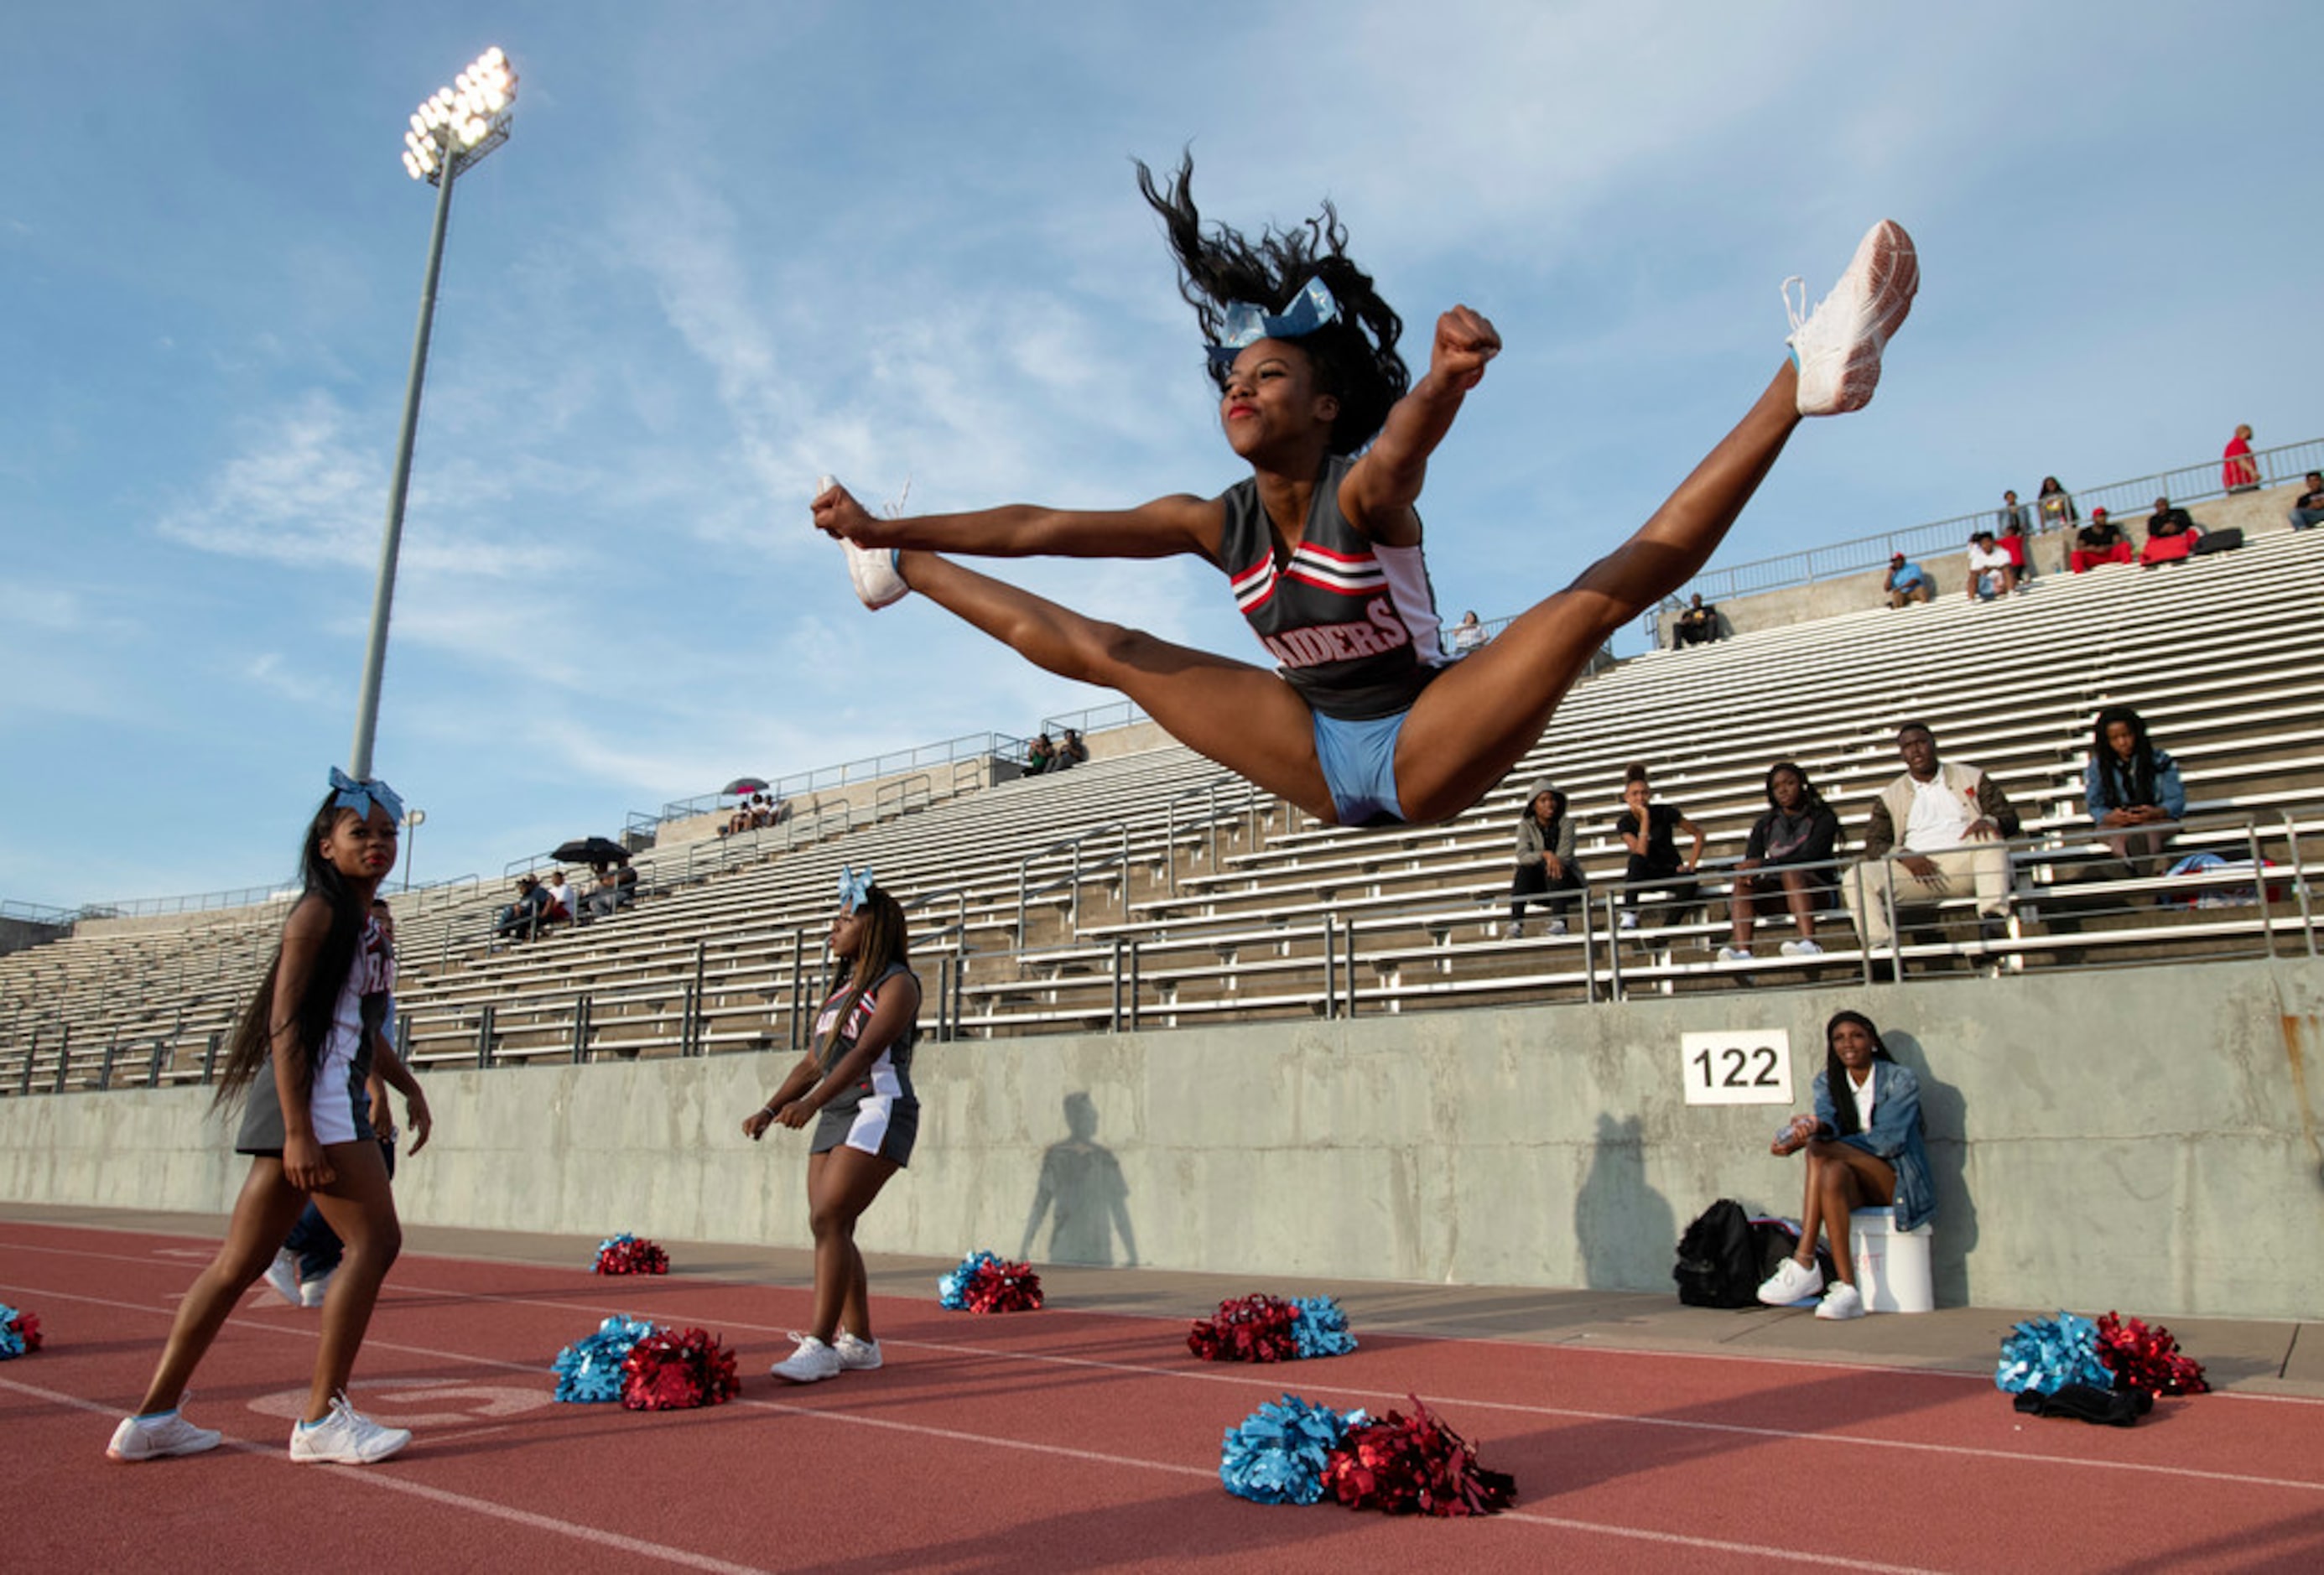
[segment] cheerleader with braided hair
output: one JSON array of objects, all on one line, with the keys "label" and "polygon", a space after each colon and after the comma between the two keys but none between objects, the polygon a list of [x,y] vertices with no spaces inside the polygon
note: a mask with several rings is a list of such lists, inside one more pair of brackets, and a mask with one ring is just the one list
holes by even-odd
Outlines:
[{"label": "cheerleader with braided hair", "polygon": [[[1840,281],[1812,315],[1792,309],[1791,354],[1742,420],[1628,540],[1513,622],[1492,643],[1454,665],[1442,654],[1416,508],[1429,461],[1502,343],[1485,316],[1458,305],[1437,318],[1425,372],[1414,382],[1397,348],[1402,323],[1347,253],[1345,232],[1328,202],[1315,219],[1250,238],[1203,219],[1193,198],[1191,158],[1163,183],[1139,163],[1140,192],[1162,219],[1206,343],[1227,443],[1251,474],[1217,497],[1168,496],[1129,510],[1084,511],[1016,505],[958,514],[881,519],[828,482],[813,502],[815,525],[844,542],[857,594],[875,610],[916,591],[1055,674],[1118,689],[1186,745],[1331,824],[1440,822],[1471,806],[1533,746],[1564,693],[1615,631],[1691,579],[1725,536],[1803,417],[1855,410],[1872,397],[1885,342],[1908,314],[1919,272],[1910,237],[1887,220],[1869,231]],[[1185,553],[1217,565],[1277,671],[1194,650],[1075,612],[954,561],[962,557],[1158,557]]]}]

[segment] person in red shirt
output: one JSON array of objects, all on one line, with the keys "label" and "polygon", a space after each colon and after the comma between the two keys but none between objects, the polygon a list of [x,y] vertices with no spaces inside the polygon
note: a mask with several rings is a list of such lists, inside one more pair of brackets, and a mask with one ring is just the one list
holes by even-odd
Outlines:
[{"label": "person in red shirt", "polygon": [[2260,484],[2260,473],[2250,445],[2254,431],[2247,423],[2237,426],[2224,451],[2222,472],[2223,485],[2230,493],[2255,490]]}]

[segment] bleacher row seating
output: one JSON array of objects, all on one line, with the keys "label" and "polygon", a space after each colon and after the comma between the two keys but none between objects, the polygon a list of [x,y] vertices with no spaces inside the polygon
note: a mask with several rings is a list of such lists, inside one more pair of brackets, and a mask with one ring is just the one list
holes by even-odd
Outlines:
[{"label": "bleacher row seating", "polygon": [[[2166,566],[2045,576],[2005,602],[1884,608],[1633,659],[1575,686],[1541,743],[1481,805],[1443,826],[1360,831],[1317,827],[1180,748],[1098,760],[1062,775],[1005,784],[869,824],[789,828],[641,855],[644,900],[616,919],[495,948],[490,918],[509,894],[496,888],[425,893],[398,904],[404,1027],[415,1064],[683,1054],[798,1045],[819,981],[834,873],[842,861],[871,866],[911,906],[932,1025],[957,1036],[1596,998],[1628,990],[1736,990],[1837,980],[1864,967],[1842,912],[1828,916],[1823,957],[1718,964],[1719,900],[1617,938],[1604,903],[1623,863],[1612,830],[1625,764],[1647,762],[1658,794],[1705,828],[1712,863],[1738,856],[1775,759],[1802,763],[1859,846],[1870,798],[1900,770],[1894,729],[1907,717],[1930,723],[1944,753],[1987,769],[2024,815],[2018,913],[2006,937],[1917,930],[1902,950],[1908,967],[2054,968],[2308,948],[2301,847],[2324,828],[2324,631],[2309,614],[2324,585],[2319,536],[2262,536],[2240,552]],[[254,989],[281,916],[275,907],[160,931],[77,937],[0,960],[0,1091],[201,1077],[206,1052]],[[2180,846],[2246,857],[2261,826],[2279,900],[2190,911],[2155,907],[2159,882],[2089,880],[2100,852],[2080,811],[2080,773],[2096,710],[2135,704],[2183,767],[2191,808]],[[1569,793],[1596,902],[1568,935],[1502,939],[1512,832],[1528,783],[1546,775]]]}]

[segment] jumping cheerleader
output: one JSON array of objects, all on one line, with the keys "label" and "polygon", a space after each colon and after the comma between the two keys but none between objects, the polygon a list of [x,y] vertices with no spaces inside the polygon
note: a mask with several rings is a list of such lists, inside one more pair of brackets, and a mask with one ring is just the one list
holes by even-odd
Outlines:
[{"label": "jumping cheerleader", "polygon": [[121,1422],[106,1451],[114,1460],[138,1461],[206,1451],[221,1442],[221,1432],[191,1425],[178,1410],[192,1374],[244,1293],[258,1281],[310,1196],[346,1249],[325,1296],[309,1402],[289,1442],[292,1461],[359,1464],[384,1460],[410,1443],[410,1432],[381,1426],[355,1412],[344,1394],[382,1284],[401,1245],[385,1162],[371,1126],[365,1082],[374,1069],[405,1097],[414,1154],[426,1144],[432,1121],[423,1092],[379,1030],[387,998],[386,946],[368,915],[375,890],[396,860],[401,804],[383,782],[354,782],[335,769],[332,789],[309,824],[302,851],[303,892],[286,920],[277,954],[237,1027],[216,1102],[244,1104],[235,1151],[253,1156],[224,1244],[185,1296],[139,1413]]},{"label": "jumping cheerleader", "polygon": [[[1739,514],[1803,417],[1859,410],[1875,391],[1884,344],[1907,316],[1919,280],[1913,243],[1893,221],[1872,227],[1840,282],[1810,316],[1792,307],[1791,355],[1747,415],[1629,540],[1461,662],[1443,658],[1416,508],[1429,460],[1502,343],[1484,316],[1460,305],[1438,318],[1426,373],[1414,385],[1397,348],[1402,323],[1349,257],[1335,211],[1252,242],[1221,225],[1205,231],[1191,196],[1191,159],[1163,190],[1140,163],[1140,190],[1163,219],[1208,348],[1228,444],[1253,474],[1215,499],[1173,495],[1127,511],[1082,511],[1016,505],[963,514],[880,519],[835,484],[814,500],[814,523],[845,542],[857,594],[876,610],[916,590],[1050,672],[1121,691],[1178,740],[1329,824],[1439,822],[1470,807],[1533,746],[1567,688],[1615,631],[1692,577]],[[937,556],[1157,557],[1193,553],[1216,564],[1280,675],[1090,619]]]},{"label": "jumping cheerleader", "polygon": [[846,981],[826,999],[816,1021],[816,1042],[764,1105],[743,1120],[742,1130],[756,1141],[775,1123],[797,1129],[816,1120],[808,1162],[807,1188],[815,1253],[813,1323],[790,1357],[772,1366],[774,1376],[802,1384],[883,1365],[872,1329],[865,1268],[853,1238],[856,1222],[889,1180],[907,1164],[915,1143],[919,1107],[908,1076],[922,991],[908,965],[905,916],[894,897],[874,885],[870,872],[842,871],[841,907],[827,940],[831,954],[846,966]]}]

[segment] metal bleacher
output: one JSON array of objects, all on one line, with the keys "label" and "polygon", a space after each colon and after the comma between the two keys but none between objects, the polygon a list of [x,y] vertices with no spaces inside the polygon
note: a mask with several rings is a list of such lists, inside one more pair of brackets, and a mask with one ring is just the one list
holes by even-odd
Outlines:
[{"label": "metal bleacher", "polygon": [[[1877,960],[1906,973],[2033,971],[2314,952],[2305,848],[2324,830],[2323,532],[2261,534],[2241,550],[2163,566],[2045,576],[2010,599],[1881,608],[1633,659],[1575,686],[1539,744],[1480,805],[1443,825],[1353,831],[1320,827],[1181,748],[1117,757],[873,817],[796,824],[720,843],[650,850],[636,907],[586,926],[496,943],[491,918],[508,893],[476,886],[398,898],[401,1022],[418,1066],[698,1054],[798,1046],[824,973],[821,943],[838,865],[870,866],[911,908],[931,1031],[948,1038],[1242,1021],[1833,982],[1873,972],[1840,910],[1824,916],[1821,956],[1720,963],[1725,883],[1713,868],[1738,856],[1774,760],[1803,765],[1859,849],[1869,800],[1900,770],[1894,730],[1908,717],[1930,723],[1944,754],[1984,767],[2022,812],[2015,910],[2004,934],[1979,929],[1960,904],[1940,905]],[[279,904],[51,943],[0,959],[0,1095],[203,1079],[217,1043],[262,973],[283,911]],[[2096,711],[2134,704],[2181,766],[2190,806],[2174,852],[2218,852],[2229,864],[2207,878],[2135,876],[2113,862],[2081,812],[2080,778]],[[1635,760],[1709,836],[1704,900],[1619,932],[1610,907],[1623,853],[1612,833],[1625,765]],[[1591,896],[1566,935],[1503,937],[1514,824],[1530,781],[1546,775],[1569,794]]]}]

